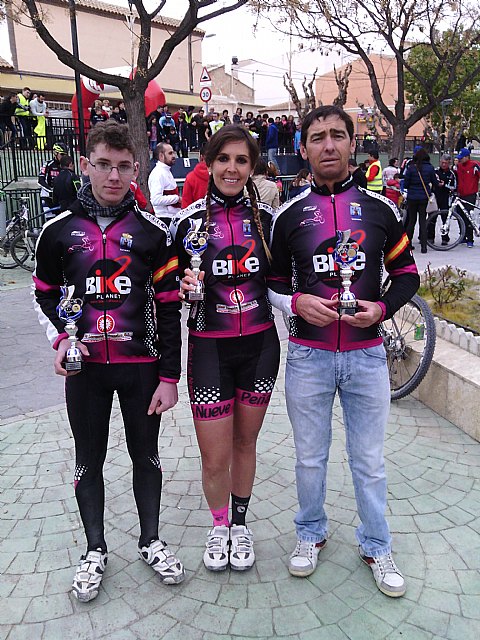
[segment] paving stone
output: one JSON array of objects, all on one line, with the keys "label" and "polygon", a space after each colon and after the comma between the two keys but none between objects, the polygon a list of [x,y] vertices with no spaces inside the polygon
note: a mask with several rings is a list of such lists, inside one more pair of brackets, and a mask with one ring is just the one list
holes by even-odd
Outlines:
[{"label": "paving stone", "polygon": [[18,576],[15,576],[16,582],[16,586],[11,596],[22,598],[27,598],[44,595],[45,586],[47,577],[45,573],[36,573]]},{"label": "paving stone", "polygon": [[478,640],[479,634],[479,627],[478,620],[466,619],[461,616],[452,616],[450,618],[446,637],[450,640]]},{"label": "paving stone", "polygon": [[474,595],[459,595],[460,601],[461,611],[464,617],[473,619],[480,620],[480,615],[479,600],[478,596]]},{"label": "paving stone", "polygon": [[307,603],[309,607],[321,623],[327,625],[331,625],[348,616],[352,611],[352,610],[347,603],[340,599],[332,593],[326,593],[318,597]]},{"label": "paving stone", "polygon": [[422,593],[419,603],[426,607],[435,608],[435,609],[456,615],[460,615],[461,612],[459,598],[456,594],[443,592],[437,589],[425,588]]},{"label": "paving stone", "polygon": [[163,638],[165,633],[167,633],[171,628],[175,626],[176,621],[159,612],[155,612],[131,625],[131,630],[141,638]]},{"label": "paving stone", "polygon": [[72,605],[69,598],[66,594],[56,594],[58,595],[41,596],[32,598],[24,618],[24,622],[42,622],[71,615],[73,611]]},{"label": "paving stone", "polygon": [[402,623],[399,627],[392,632],[388,637],[389,640],[432,640],[434,636],[430,633],[422,630],[412,625],[406,623]]},{"label": "paving stone", "polygon": [[54,620],[50,620],[45,623],[45,640],[60,640],[64,638],[73,638],[76,640],[90,640],[95,636],[88,612],[86,610],[84,613],[76,612],[74,615]]},{"label": "paving stone", "polygon": [[302,633],[299,636],[299,640],[348,640],[348,637],[342,630],[335,626],[331,625],[319,628],[308,632]]},{"label": "paving stone", "polygon": [[239,609],[235,614],[234,618],[230,627],[230,633],[237,636],[254,638],[267,637],[271,637],[273,633],[272,612],[264,609],[259,610],[253,609]]},{"label": "paving stone", "polygon": [[[41,638],[44,631],[45,625],[42,623],[35,623],[33,624],[26,624],[19,626],[14,626],[8,636],[9,640],[29,640]],[[53,639],[56,637],[52,635],[49,637]],[[57,635],[56,638],[61,638],[61,635]]]},{"label": "paving stone", "polygon": [[204,632],[195,628],[184,624],[179,623],[170,630],[163,636],[162,640],[202,640],[204,637]]},{"label": "paving stone", "polygon": [[[118,599],[113,601],[108,602],[102,606],[96,608],[89,613],[94,633],[98,637],[105,635],[124,628],[134,621],[138,620],[138,617],[134,610],[122,599]],[[94,602],[98,600],[99,595]]]},{"label": "paving stone", "polygon": [[414,626],[437,635],[441,637],[445,637],[449,621],[449,615],[446,613],[422,606],[423,605],[419,605],[414,608],[408,618],[407,622]]},{"label": "paving stone", "polygon": [[463,593],[470,595],[480,595],[480,571],[470,570],[466,570],[464,571],[459,571],[456,576],[461,586]]},{"label": "paving stone", "polygon": [[204,604],[197,615],[195,622],[195,627],[204,631],[220,630],[224,630],[228,629],[234,616],[234,611],[228,607],[221,607],[217,605],[209,604]]},{"label": "paving stone", "polygon": [[354,611],[345,619],[339,621],[338,626],[350,637],[354,637],[359,640],[363,639],[368,640],[379,640],[385,638],[393,629],[393,627],[367,611]]},{"label": "paving stone", "polygon": [[2,603],[2,607],[0,617],[0,623],[3,625],[12,625],[19,624],[22,620],[31,600],[29,597],[22,598],[8,597]]},{"label": "paving stone", "polygon": [[273,610],[273,621],[275,634],[279,637],[290,635],[294,633],[299,633],[316,628],[320,625],[319,621],[315,614],[305,604],[301,604],[293,607],[288,606]]},{"label": "paving stone", "polygon": [[247,586],[248,592],[248,608],[274,608],[280,605],[280,602],[276,588],[274,583],[270,583],[255,584],[251,584]]}]

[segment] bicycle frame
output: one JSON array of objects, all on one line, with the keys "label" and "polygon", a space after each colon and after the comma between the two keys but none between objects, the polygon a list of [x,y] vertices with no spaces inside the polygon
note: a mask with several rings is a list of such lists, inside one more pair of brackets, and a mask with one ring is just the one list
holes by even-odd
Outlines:
[{"label": "bicycle frame", "polygon": [[[465,217],[469,222],[472,226],[475,234],[478,238],[480,235],[480,231],[479,227],[470,212],[476,209],[480,209],[476,204],[474,205],[463,200],[457,196],[453,200],[450,206],[447,218],[444,224],[445,230],[448,232],[450,225],[450,221],[453,213],[457,207],[462,211]],[[464,203],[472,206],[474,208],[470,210],[465,208]]]}]

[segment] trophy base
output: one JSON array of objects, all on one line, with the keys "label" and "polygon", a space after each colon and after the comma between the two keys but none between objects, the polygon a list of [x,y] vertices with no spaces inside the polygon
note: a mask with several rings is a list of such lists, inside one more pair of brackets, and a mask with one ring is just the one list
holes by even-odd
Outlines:
[{"label": "trophy base", "polygon": [[70,372],[73,371],[77,372],[82,370],[83,365],[83,361],[76,361],[70,362],[64,361],[62,364],[65,370]]},{"label": "trophy base", "polygon": [[352,316],[356,314],[358,310],[358,305],[354,305],[356,306],[348,307],[339,307],[338,309],[338,313],[340,316],[345,315],[350,315]]},{"label": "trophy base", "polygon": [[189,291],[187,298],[189,302],[199,301],[203,301],[205,296],[206,295],[202,292],[195,292],[191,291],[190,293]]}]

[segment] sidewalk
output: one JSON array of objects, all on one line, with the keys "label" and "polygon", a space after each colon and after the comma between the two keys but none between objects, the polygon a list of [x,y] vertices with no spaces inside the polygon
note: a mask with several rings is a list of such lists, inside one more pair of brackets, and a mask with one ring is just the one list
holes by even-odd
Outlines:
[{"label": "sidewalk", "polygon": [[[100,594],[94,602],[82,605],[69,594],[74,567],[85,546],[73,491],[73,443],[64,413],[62,384],[51,373],[51,352],[41,329],[35,323],[24,281],[18,289],[1,290],[0,323],[2,334],[8,329],[2,348],[1,404],[0,437],[0,640],[129,639],[208,640],[285,638],[291,640],[380,640],[386,638],[409,640],[477,640],[480,626],[480,445],[411,397],[392,405],[386,440],[386,456],[389,485],[389,520],[394,538],[394,554],[409,583],[405,598],[390,600],[376,589],[369,569],[358,559],[354,535],[356,510],[346,454],[340,407],[335,404],[327,508],[330,518],[330,540],[312,577],[301,580],[288,576],[287,558],[295,543],[293,521],[296,505],[293,441],[283,398],[284,357],[276,389],[259,441],[257,477],[248,520],[255,534],[257,562],[251,572],[214,574],[203,569],[202,554],[210,517],[201,489],[200,461],[184,381],[180,387],[180,403],[163,418],[160,445],[164,479],[160,532],[185,563],[188,578],[179,586],[163,586],[136,554],[137,520],[131,488],[131,465],[126,452],[118,405],[114,408],[108,455],[105,467],[107,540],[111,554]],[[29,393],[15,399],[21,378],[26,380]],[[12,271],[9,279],[22,277]]]}]

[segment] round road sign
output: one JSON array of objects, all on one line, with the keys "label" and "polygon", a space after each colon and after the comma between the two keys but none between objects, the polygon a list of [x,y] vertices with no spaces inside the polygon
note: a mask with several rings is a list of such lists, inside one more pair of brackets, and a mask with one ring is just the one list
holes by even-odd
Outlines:
[{"label": "round road sign", "polygon": [[202,87],[200,91],[200,97],[203,102],[207,103],[211,100],[212,94],[211,89],[208,87]]}]

